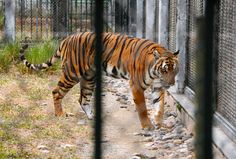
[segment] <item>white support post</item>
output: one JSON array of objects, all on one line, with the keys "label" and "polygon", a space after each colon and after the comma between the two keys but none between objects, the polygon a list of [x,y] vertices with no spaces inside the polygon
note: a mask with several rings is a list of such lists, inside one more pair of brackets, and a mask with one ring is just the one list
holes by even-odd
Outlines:
[{"label": "white support post", "polygon": [[186,57],[187,39],[187,0],[178,0],[177,5],[177,22],[176,37],[177,35],[176,42],[176,48],[180,50],[179,59],[179,72],[176,78],[176,92],[180,93],[184,93],[185,82],[186,74],[186,69],[185,71],[186,65]]},{"label": "white support post", "polygon": [[169,12],[168,13],[169,9],[169,0],[159,0],[159,21],[158,26],[159,24],[158,30],[159,28],[158,33],[159,33],[158,42],[163,46],[167,48],[168,48],[168,22],[169,14],[168,16]]},{"label": "white support post", "polygon": [[146,16],[147,14],[146,19],[146,38],[150,40],[154,40],[155,30],[155,0],[150,0],[146,1]]},{"label": "white support post", "polygon": [[143,38],[144,23],[145,23],[144,19],[144,15],[143,17],[145,11],[143,6],[144,2],[144,0],[139,0],[135,1],[137,2],[137,12],[136,10],[137,14],[137,32],[136,36],[139,38]]},{"label": "white support post", "polygon": [[15,40],[15,0],[5,0],[5,30],[4,28],[5,32],[5,38],[6,42],[14,42]]}]

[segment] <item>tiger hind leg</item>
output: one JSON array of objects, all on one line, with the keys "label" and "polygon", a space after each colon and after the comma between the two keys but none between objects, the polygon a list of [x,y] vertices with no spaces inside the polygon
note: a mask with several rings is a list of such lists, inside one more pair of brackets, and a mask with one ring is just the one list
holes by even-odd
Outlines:
[{"label": "tiger hind leg", "polygon": [[83,79],[80,80],[80,97],[79,102],[82,109],[88,118],[89,119],[93,119],[94,117],[94,108],[91,101],[94,90],[94,82],[93,77],[91,80],[87,80],[83,78]]},{"label": "tiger hind leg", "polygon": [[78,83],[78,81],[71,80],[69,82],[68,79],[69,81],[68,76],[66,79],[64,74],[63,74],[60,79],[56,88],[52,91],[54,103],[55,115],[56,116],[62,116],[63,114],[62,106],[61,103],[63,98],[69,91],[74,85]]}]

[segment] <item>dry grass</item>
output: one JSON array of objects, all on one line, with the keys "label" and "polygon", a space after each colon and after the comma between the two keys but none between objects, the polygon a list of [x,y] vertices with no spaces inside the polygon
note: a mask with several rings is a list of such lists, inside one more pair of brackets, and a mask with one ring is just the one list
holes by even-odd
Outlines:
[{"label": "dry grass", "polygon": [[71,92],[65,99],[63,104],[69,103],[71,104],[64,107],[66,112],[78,112],[75,116],[58,118],[54,116],[51,90],[56,86],[58,75],[51,75],[49,78],[46,74],[40,76],[36,74],[24,75],[17,73],[9,73],[5,74],[0,74],[0,158],[54,158],[80,158],[78,147],[77,148],[78,143],[83,143],[92,146],[91,139],[91,132],[92,134],[91,124],[81,125],[77,124],[78,120],[83,120],[86,116],[79,112],[78,95],[78,89],[74,88]]}]

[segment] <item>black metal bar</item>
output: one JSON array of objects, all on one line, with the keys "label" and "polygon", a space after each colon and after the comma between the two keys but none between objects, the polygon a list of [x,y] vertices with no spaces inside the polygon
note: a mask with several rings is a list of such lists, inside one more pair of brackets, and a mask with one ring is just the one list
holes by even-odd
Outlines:
[{"label": "black metal bar", "polygon": [[42,40],[43,34],[43,20],[42,7],[42,0],[39,1],[40,5],[39,9],[40,21],[40,37]]},{"label": "black metal bar", "polygon": [[93,22],[93,18],[94,20],[93,15],[94,15],[93,12],[93,0],[89,1],[91,2],[90,5],[91,5],[90,8],[90,15],[91,27],[91,31],[95,31],[93,29],[93,24],[94,26]]},{"label": "black metal bar", "polygon": [[30,0],[30,23],[31,21],[30,28],[30,32],[31,39],[32,41],[33,32],[32,34],[33,30],[33,6],[32,8],[33,4],[32,6],[32,0]]},{"label": "black metal bar", "polygon": [[212,128],[213,106],[214,103],[213,100],[213,56],[214,52],[212,51],[214,47],[213,46],[213,25],[214,11],[215,1],[206,1],[206,17],[201,17],[197,19],[198,29],[198,36],[197,59],[198,73],[197,75],[198,79],[196,83],[196,88],[198,88],[196,94],[197,94],[198,108],[196,112],[196,144],[195,142],[196,150],[196,159],[213,159],[212,150]]},{"label": "black metal bar", "polygon": [[145,38],[146,28],[146,24],[145,26],[146,22],[146,2],[147,1],[143,0],[143,22],[142,33],[142,37]]},{"label": "black metal bar", "polygon": [[71,0],[69,4],[67,5],[70,5],[70,9],[71,7],[70,12],[68,11],[70,14],[70,21],[69,19],[70,23],[69,26],[71,26],[67,28],[70,28],[70,32],[69,30],[70,33],[73,32],[73,12],[74,14],[73,5],[73,1]]},{"label": "black metal bar", "polygon": [[[39,28],[38,30],[39,25],[38,20],[38,10],[35,12],[37,12],[36,15],[36,39],[37,41],[39,36],[38,33]],[[36,2],[37,9],[38,7],[39,9],[39,5],[38,2],[39,4],[38,0]]]},{"label": "black metal bar", "polygon": [[87,2],[88,4],[87,0],[85,2],[85,15],[86,13],[85,17],[86,21],[85,22],[85,31],[87,31],[87,23],[88,17],[88,13]]},{"label": "black metal bar", "polygon": [[82,17],[83,19],[82,14],[82,7],[83,9],[82,4],[82,0],[80,2],[80,26],[79,24],[81,33],[83,31],[82,28],[83,27],[82,24]]},{"label": "black metal bar", "polygon": [[[23,5],[21,5],[20,8],[20,22],[21,28],[20,26],[21,30],[21,39],[22,39],[23,25],[23,19],[22,21],[23,17],[22,19],[23,15]],[[21,4],[23,4],[23,0],[21,0]]]},{"label": "black metal bar", "polygon": [[46,38],[49,38],[49,19],[48,21],[49,18],[48,17],[49,5],[48,6],[49,2],[48,0],[46,2],[46,11],[47,9],[46,13],[47,11],[46,18]]},{"label": "black metal bar", "polygon": [[102,113],[102,109],[101,105],[102,97],[101,99],[102,89],[102,75],[101,68],[102,52],[103,48],[102,43],[103,21],[103,0],[96,0],[95,5],[95,23],[96,43],[96,54],[95,58],[96,74],[96,81],[95,102],[96,106],[95,113],[95,149],[94,158],[99,159],[103,158],[102,157],[102,150],[101,146],[102,134],[102,117],[101,119]]}]

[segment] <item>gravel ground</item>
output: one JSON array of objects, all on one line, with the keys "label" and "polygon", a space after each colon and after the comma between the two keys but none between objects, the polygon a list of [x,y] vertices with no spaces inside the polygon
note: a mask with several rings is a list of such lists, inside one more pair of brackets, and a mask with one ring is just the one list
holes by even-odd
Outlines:
[{"label": "gravel ground", "polygon": [[[117,114],[124,120],[118,122],[124,122],[126,117],[128,122],[129,118],[136,119],[131,123],[136,125],[135,127],[122,125],[125,130],[127,126],[130,128],[129,131],[123,131],[123,135],[125,132],[128,136],[125,138],[132,138],[132,144],[139,144],[139,151],[133,151],[133,149],[125,150],[130,153],[123,158],[144,159],[142,158],[174,159],[178,158],[189,159],[194,158],[193,135],[193,134],[186,129],[177,116],[177,112],[175,112],[173,106],[169,105],[165,102],[165,111],[163,123],[163,127],[160,128],[153,131],[142,131],[140,128],[139,121],[136,113],[134,109],[134,105],[128,83],[127,81],[119,80],[110,78],[106,78],[104,83],[105,87],[104,92],[105,96],[104,98],[106,107],[112,107],[110,103],[108,99],[112,99],[111,96],[115,96],[114,97],[118,103],[113,103],[112,105],[119,105],[120,110],[115,110],[114,112],[105,112],[113,114],[111,118],[110,116],[108,123],[118,111],[122,112]],[[150,116],[151,118],[153,113],[154,109],[151,105],[151,94],[150,89],[146,91],[147,104]],[[107,124],[109,130],[111,124]],[[127,117],[126,115],[130,115],[132,117]],[[122,153],[121,155],[118,157],[122,157]],[[134,152],[132,155],[131,152]]]},{"label": "gravel ground", "polygon": [[[56,85],[58,78],[58,74],[41,76],[35,75],[23,75],[18,73],[12,74],[0,74],[0,157],[5,154],[5,158],[46,158],[57,159],[61,158],[69,159],[73,158],[84,159],[92,158],[94,138],[93,133],[93,122],[89,121],[83,113],[78,103],[79,93],[78,87],[74,87],[63,100],[63,109],[69,115],[66,117],[54,117],[53,103],[52,98],[51,91]],[[194,158],[193,135],[183,125],[179,119],[172,104],[165,104],[164,127],[151,131],[144,132],[141,128],[137,113],[134,105],[128,83],[129,82],[124,80],[105,77],[103,87],[103,119],[104,123],[103,132],[103,159],[156,159],[187,159]],[[152,116],[154,110],[151,106],[151,93],[147,90],[146,94],[147,104],[150,116]]]}]

